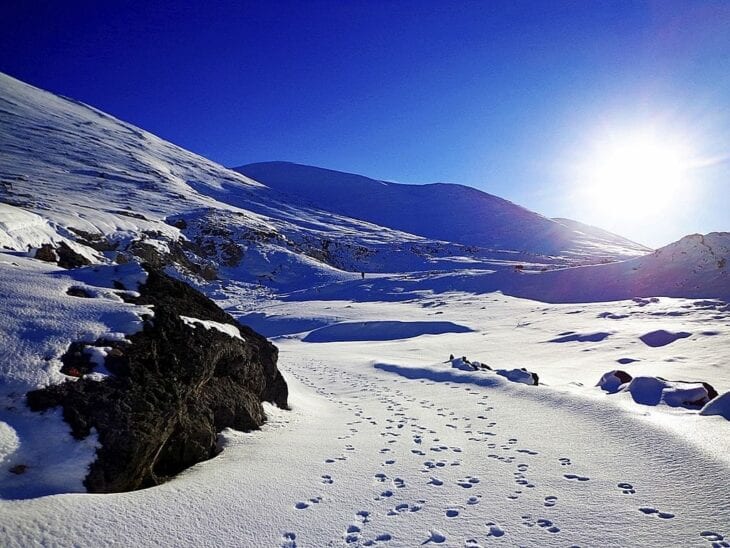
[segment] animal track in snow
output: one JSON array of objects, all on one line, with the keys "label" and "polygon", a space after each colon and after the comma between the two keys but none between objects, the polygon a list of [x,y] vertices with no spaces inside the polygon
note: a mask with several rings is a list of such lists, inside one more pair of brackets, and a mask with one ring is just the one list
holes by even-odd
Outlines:
[{"label": "animal track in snow", "polygon": [[489,529],[488,534],[487,532],[487,537],[501,537],[506,534],[504,530],[494,522],[489,522],[485,524]]},{"label": "animal track in snow", "polygon": [[292,532],[285,532],[282,536],[282,541],[279,548],[297,548],[296,538],[296,534]]},{"label": "animal track in snow", "polygon": [[429,530],[429,538],[420,544],[425,545],[429,543],[441,544],[445,542],[447,537],[444,534],[437,530]]},{"label": "animal track in snow", "polygon": [[632,485],[629,483],[620,483],[617,485],[619,489],[621,489],[623,494],[635,494],[636,492]]},{"label": "animal track in snow", "polygon": [[665,519],[671,519],[675,517],[675,515],[671,513],[666,512],[662,512],[652,507],[639,507],[639,511],[647,515],[654,515],[660,518]]},{"label": "animal track in snow", "polygon": [[725,548],[730,547],[730,542],[724,540],[724,536],[722,534],[710,531],[704,531],[700,533],[700,537],[707,541],[712,543],[712,548]]},{"label": "animal track in snow", "polygon": [[548,519],[541,518],[537,520],[537,525],[542,528],[546,529],[549,533],[556,533],[560,532],[560,528],[554,525],[552,521]]},{"label": "animal track in snow", "polygon": [[459,511],[456,509],[451,508],[446,510],[445,515],[449,518],[454,518],[458,516],[459,515]]},{"label": "animal track in snow", "polygon": [[321,476],[322,482],[322,483],[326,484],[330,484],[334,483],[334,481],[330,475],[329,475],[326,474]]},{"label": "animal track in snow", "polygon": [[574,480],[582,482],[588,481],[591,478],[574,474],[566,474],[565,473],[564,478],[570,480]]},{"label": "animal track in snow", "polygon": [[544,506],[547,507],[554,507],[557,503],[557,497],[555,496],[546,496],[544,500]]},{"label": "animal track in snow", "polygon": [[429,481],[428,484],[431,485],[438,486],[442,486],[444,482],[441,480],[435,477],[431,476]]},{"label": "animal track in snow", "polygon": [[480,479],[476,477],[468,476],[467,477],[461,480],[457,481],[457,485],[458,485],[463,488],[471,488],[475,485],[479,483],[480,483]]},{"label": "animal track in snow", "polygon": [[558,459],[561,465],[566,466],[568,466],[572,464],[570,459],[565,457],[563,457]]}]

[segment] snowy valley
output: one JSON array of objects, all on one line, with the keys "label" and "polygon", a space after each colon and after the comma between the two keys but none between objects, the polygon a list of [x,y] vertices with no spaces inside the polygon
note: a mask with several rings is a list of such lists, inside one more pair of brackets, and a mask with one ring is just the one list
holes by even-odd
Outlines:
[{"label": "snowy valley", "polygon": [[4,546],[387,546],[730,546],[730,232],[690,235],[657,250],[576,221],[549,218],[477,189],[453,184],[406,185],[281,161],[228,169],[86,105],[38,89],[0,73],[0,398],[0,544]]}]

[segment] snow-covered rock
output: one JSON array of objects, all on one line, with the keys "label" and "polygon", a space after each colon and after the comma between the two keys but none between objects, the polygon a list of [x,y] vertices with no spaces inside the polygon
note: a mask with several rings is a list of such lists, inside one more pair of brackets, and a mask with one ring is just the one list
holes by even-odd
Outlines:
[{"label": "snow-covered rock", "polygon": [[626,388],[636,403],[653,406],[663,403],[672,407],[683,407],[699,409],[717,396],[717,392],[709,384],[702,382],[669,381],[659,377],[640,376],[633,379]]},{"label": "snow-covered rock", "polygon": [[725,392],[707,403],[700,411],[700,415],[711,416],[721,416],[730,421],[730,392]]},{"label": "snow-covered rock", "polygon": [[599,387],[603,390],[609,393],[614,393],[624,388],[626,384],[632,380],[632,376],[621,370],[613,370],[603,374],[597,385]]},{"label": "snow-covered rock", "polygon": [[539,381],[539,377],[536,373],[528,371],[524,367],[519,369],[513,369],[509,370],[505,369],[496,369],[495,373],[504,377],[513,382],[531,385],[538,385]]}]

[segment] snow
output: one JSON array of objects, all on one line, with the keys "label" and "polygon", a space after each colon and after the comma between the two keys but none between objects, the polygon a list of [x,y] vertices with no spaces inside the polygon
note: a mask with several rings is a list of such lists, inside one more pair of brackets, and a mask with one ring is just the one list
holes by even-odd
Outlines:
[{"label": "snow", "polygon": [[[324,178],[301,177],[263,185],[89,107],[49,94],[0,74],[0,181],[0,287],[0,536],[3,546],[53,545],[200,546],[490,546],[708,546],[730,536],[730,411],[730,315],[727,259],[730,254],[730,233],[695,234],[647,255],[641,246],[577,222],[547,219],[504,200],[455,185],[407,186],[372,180],[334,172]],[[77,234],[103,235],[121,246],[140,240],[167,254],[178,241],[208,249],[221,278],[208,284],[172,266],[168,269],[198,286],[239,321],[272,338],[280,350],[280,366],[290,388],[290,412],[266,406],[269,422],[257,433],[222,432],[223,453],[152,489],[125,494],[85,495],[81,483],[96,448],[96,436],[74,441],[58,410],[31,414],[23,401],[27,390],[66,380],[59,359],[72,340],[123,339],[136,331],[155,310],[124,302],[147,278],[137,264],[114,265],[116,251],[97,252],[77,241]],[[68,271],[30,257],[27,248],[65,241],[95,264]],[[240,338],[235,326],[183,317],[191,329],[215,329]],[[700,408],[706,381],[722,394]],[[475,203],[495,213],[488,223],[474,217]],[[230,242],[241,247],[237,261],[225,257]],[[96,364],[102,364],[105,346],[89,349]],[[618,366],[634,379],[624,384],[615,372]],[[82,288],[89,298],[68,295],[71,287]],[[384,201],[373,206],[367,193]]]},{"label": "snow", "polygon": [[193,328],[202,327],[207,330],[213,329],[227,335],[232,338],[236,338],[241,340],[245,340],[240,334],[238,327],[231,324],[226,324],[210,320],[203,320],[196,318],[184,316],[180,316],[184,323],[192,327]]},{"label": "snow", "polygon": [[[238,167],[236,170],[291,196],[305,199],[322,209],[433,239],[499,249],[529,250],[555,254],[561,253],[576,253],[587,246],[599,247],[589,234],[579,233],[561,223],[546,218],[503,199],[472,188],[453,184],[408,185],[370,179],[362,176],[285,162],[265,162]],[[616,256],[626,258],[648,253],[648,248],[603,231],[600,240],[604,254],[607,243],[616,247]],[[402,204],[411,204],[407,209]]]},{"label": "snow", "polygon": [[[0,344],[3,350],[0,360],[0,465],[4,468],[0,480],[0,498],[26,498],[54,493],[84,491],[82,481],[95,455],[96,443],[94,435],[79,443],[71,437],[69,426],[63,421],[59,410],[40,414],[30,412],[25,405],[25,393],[30,390],[65,381],[67,377],[60,372],[62,364],[60,358],[72,341],[92,342],[100,338],[111,340],[123,339],[141,329],[143,315],[152,315],[151,308],[124,303],[110,288],[111,283],[102,276],[98,279],[99,286],[92,286],[94,268],[87,267],[73,272],[73,277],[58,267],[25,257],[0,253],[0,293],[4,312],[0,316]],[[97,297],[87,299],[67,295],[68,288],[82,286]],[[138,265],[120,267],[122,277],[142,278]],[[8,469],[19,465],[27,466],[27,470],[21,474],[6,473]],[[113,267],[107,267],[106,277],[112,279]]]},{"label": "snow", "polygon": [[700,411],[700,415],[709,416],[715,415],[716,416],[720,416],[730,421],[730,392],[725,392],[705,405]]}]

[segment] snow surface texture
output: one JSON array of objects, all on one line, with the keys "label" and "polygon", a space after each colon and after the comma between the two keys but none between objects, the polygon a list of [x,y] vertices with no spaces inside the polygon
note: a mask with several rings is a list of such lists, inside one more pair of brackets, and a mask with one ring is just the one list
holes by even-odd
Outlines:
[{"label": "snow surface texture", "polygon": [[[276,189],[226,169],[94,109],[0,76],[0,247],[0,306],[0,376],[0,543],[4,545],[151,546],[480,546],[721,546],[730,535],[730,411],[730,315],[727,264],[730,234],[693,235],[653,253],[613,264],[594,264],[641,254],[640,246],[569,220],[551,221],[497,198],[449,184],[422,189],[376,182],[390,192],[440,195],[451,221],[469,213],[470,199],[525,224],[488,243],[501,249],[450,241],[447,231],[428,235],[423,226],[377,225],[373,207],[354,219],[331,188],[331,206],[294,196],[297,185],[318,183],[300,178]],[[163,486],[132,493],[97,496],[65,494],[22,500],[47,494],[79,491],[96,439],[75,442],[58,413],[28,413],[23,401],[26,390],[62,380],[59,358],[71,341],[126,336],[153,310],[124,303],[112,283],[117,278],[131,292],[144,277],[135,265],[113,266],[116,250],[95,251],[75,241],[79,232],[100,235],[121,246],[137,240],[164,252],[180,240],[208,250],[222,279],[208,283],[177,269],[233,315],[276,341],[293,411],[266,408],[271,422],[257,433],[223,432],[221,456],[195,466]],[[64,242],[100,265],[67,271],[29,257],[27,247]],[[722,394],[702,407],[678,405],[686,400],[678,387],[698,391],[705,381]],[[618,368],[641,380],[631,389],[611,372]],[[191,318],[189,329],[228,329]],[[556,242],[566,242],[559,257],[540,252]],[[527,386],[524,368],[539,375],[540,386]],[[81,287],[90,298],[68,295],[70,287]],[[435,215],[420,214],[423,224],[436,227]],[[526,226],[551,228],[531,236]],[[401,205],[409,223],[415,216]]]}]

